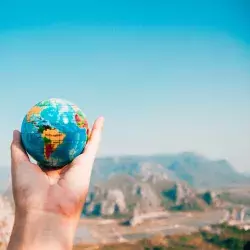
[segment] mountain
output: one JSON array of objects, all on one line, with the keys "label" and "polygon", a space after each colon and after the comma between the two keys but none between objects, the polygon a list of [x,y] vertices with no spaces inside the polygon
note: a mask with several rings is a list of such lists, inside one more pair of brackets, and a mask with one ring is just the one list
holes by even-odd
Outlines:
[{"label": "mountain", "polygon": [[[91,180],[91,188],[97,183],[108,180],[113,176],[121,175],[125,174],[133,177],[137,175],[145,176],[143,177],[148,179],[151,175],[156,176],[158,175],[173,181],[184,181],[194,188],[200,188],[205,189],[210,188],[230,187],[236,185],[247,185],[250,181],[250,177],[237,172],[227,160],[211,160],[195,153],[187,152],[178,154],[165,154],[159,155],[137,156],[108,157],[96,159],[92,173]],[[10,167],[0,167],[0,194],[8,187],[10,174]]]},{"label": "mountain", "polygon": [[108,180],[113,176],[124,174],[131,176],[140,175],[149,176],[153,174],[157,175],[167,176],[170,180],[181,181],[181,180],[186,182],[194,188],[216,188],[236,185],[240,185],[249,183],[250,178],[247,177],[237,172],[227,160],[211,160],[197,154],[188,152],[185,153],[147,156],[132,156],[100,158],[95,161],[95,165],[93,169],[91,183],[96,183]]},{"label": "mountain", "polygon": [[[140,214],[170,210],[203,210],[213,206],[220,206],[223,202],[214,192],[206,190],[211,189],[247,185],[250,179],[239,173],[225,160],[211,160],[199,155],[192,153],[186,152],[182,154],[142,156],[131,156],[102,158],[96,159],[91,178],[91,185],[87,201],[84,208],[83,213],[88,216],[116,217],[125,216],[134,216]],[[200,191],[205,190],[205,193]]]},{"label": "mountain", "polygon": [[234,170],[232,166],[225,160],[212,161],[202,157],[197,156],[193,154],[182,154],[173,162],[168,166],[168,170],[170,170],[174,172],[178,178],[187,181],[191,185],[195,187],[209,187],[209,188],[217,186],[224,186],[237,184],[243,182],[247,182],[247,178],[242,175]]}]

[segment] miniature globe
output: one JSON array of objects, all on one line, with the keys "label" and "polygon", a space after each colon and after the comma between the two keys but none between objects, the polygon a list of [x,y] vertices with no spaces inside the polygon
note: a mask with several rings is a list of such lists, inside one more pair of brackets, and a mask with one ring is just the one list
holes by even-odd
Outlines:
[{"label": "miniature globe", "polygon": [[21,130],[21,139],[24,147],[27,152],[33,159],[37,161],[38,165],[44,168],[59,168],[68,164],[76,157],[82,153],[86,145],[88,138],[88,125],[85,114],[75,105],[65,100],[55,98],[51,98],[40,102],[33,106],[23,119]]}]

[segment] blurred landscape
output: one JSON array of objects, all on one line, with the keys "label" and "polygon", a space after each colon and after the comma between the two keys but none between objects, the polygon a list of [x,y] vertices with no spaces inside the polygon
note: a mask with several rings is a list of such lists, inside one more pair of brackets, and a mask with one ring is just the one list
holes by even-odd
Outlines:
[{"label": "blurred landscape", "polygon": [[14,220],[14,206],[10,178],[10,146],[13,129],[20,129],[24,116],[35,103],[52,97],[68,100],[76,105],[85,113],[90,127],[101,114],[106,119],[100,147],[93,169],[90,188],[81,216],[74,240],[74,250],[185,250],[250,249],[250,62],[250,0],[232,0],[228,1],[174,0],[136,1],[98,0],[94,1],[76,0],[71,1],[47,0],[39,1],[25,0],[21,1],[0,1],[0,105],[1,111],[0,134],[0,250],[6,250]]},{"label": "blurred landscape", "polygon": [[[241,249],[250,239],[250,181],[249,176],[237,172],[230,163],[225,160],[213,160],[191,152],[185,152],[179,154],[98,158],[93,169],[90,190],[86,201],[75,237],[75,249],[218,249]],[[7,242],[13,221],[13,204],[11,187],[2,192],[1,205],[1,237],[3,242]],[[6,175],[10,168],[0,168]]]}]

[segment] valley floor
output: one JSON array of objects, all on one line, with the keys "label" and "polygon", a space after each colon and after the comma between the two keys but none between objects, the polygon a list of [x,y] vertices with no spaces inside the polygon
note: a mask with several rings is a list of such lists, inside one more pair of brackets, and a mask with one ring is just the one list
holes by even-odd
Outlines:
[{"label": "valley floor", "polygon": [[230,226],[226,224],[218,224],[216,225],[211,225],[192,233],[188,232],[177,233],[173,235],[169,235],[157,234],[149,239],[145,239],[134,241],[117,243],[97,244],[90,244],[88,245],[84,244],[75,246],[73,250],[202,250],[217,250],[221,249],[226,250],[250,250],[250,231],[248,230],[241,229],[236,226]]},{"label": "valley floor", "polygon": [[75,244],[101,244],[121,242],[129,242],[145,238],[149,238],[157,234],[170,235],[181,234],[185,234],[195,232],[199,230],[199,228],[212,224],[216,224],[222,219],[223,215],[223,210],[212,210],[204,212],[180,212],[170,213],[164,218],[157,219],[153,218],[146,221],[139,225],[133,227],[127,226],[122,225],[122,220],[108,220],[97,218],[99,219],[81,219],[77,231],[75,239]]}]

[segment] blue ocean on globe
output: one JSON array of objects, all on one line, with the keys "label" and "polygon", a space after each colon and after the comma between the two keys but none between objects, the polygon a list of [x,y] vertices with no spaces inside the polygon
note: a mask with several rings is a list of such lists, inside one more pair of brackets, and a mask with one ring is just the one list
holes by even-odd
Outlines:
[{"label": "blue ocean on globe", "polygon": [[37,161],[40,166],[50,168],[55,168],[62,167],[70,163],[75,158],[82,153],[86,145],[88,138],[88,123],[85,114],[74,104],[65,100],[55,98],[51,98],[40,102],[33,106],[25,116],[22,123],[21,130],[21,139],[24,147],[28,154]]}]

